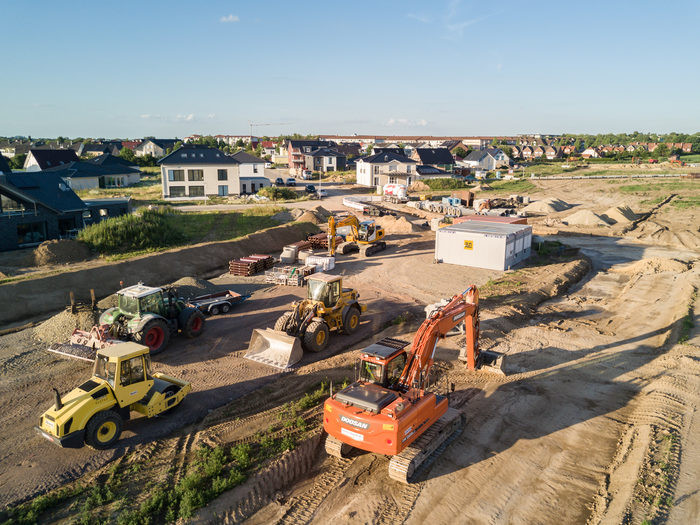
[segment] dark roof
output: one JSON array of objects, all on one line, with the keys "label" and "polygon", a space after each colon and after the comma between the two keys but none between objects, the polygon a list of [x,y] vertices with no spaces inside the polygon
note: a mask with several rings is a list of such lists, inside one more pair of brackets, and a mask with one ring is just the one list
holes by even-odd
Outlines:
[{"label": "dark roof", "polygon": [[187,164],[215,164],[230,165],[240,163],[220,150],[203,145],[187,144],[159,160],[157,164],[176,164],[180,165]]},{"label": "dark roof", "polygon": [[178,141],[177,139],[144,139],[142,143],[136,147],[140,147],[150,141],[164,149],[172,148]]},{"label": "dark roof", "polygon": [[374,147],[372,151],[373,151],[374,154],[384,153],[386,152],[395,153],[399,155],[405,156],[405,151],[403,148],[395,147]]},{"label": "dark roof", "polygon": [[446,148],[451,151],[457,148],[457,147],[461,147],[466,150],[467,148],[463,143],[461,140],[447,140],[447,141],[442,142],[441,147]]},{"label": "dark roof", "polygon": [[478,162],[482,159],[488,154],[486,150],[473,150],[463,159],[466,161],[474,161]]},{"label": "dark roof", "polygon": [[0,174],[8,174],[12,173],[12,171],[8,163],[6,158],[0,154]]},{"label": "dark roof", "polygon": [[418,174],[423,175],[438,175],[443,174],[451,177],[451,174],[441,169],[437,168],[433,166],[420,165],[416,167],[416,169]]},{"label": "dark roof", "polygon": [[345,157],[345,154],[341,153],[335,149],[323,147],[309,153],[304,154],[313,157],[322,156],[327,157],[325,156],[340,157]]},{"label": "dark roof", "polygon": [[331,145],[331,143],[327,141],[323,140],[303,140],[289,139],[288,143],[289,147],[296,148],[306,146],[313,146],[322,147]]},{"label": "dark roof", "polygon": [[50,168],[44,171],[59,173],[61,177],[67,178],[80,177],[94,177],[114,175],[120,175],[140,173],[140,170],[129,166],[115,165],[101,165],[88,161],[79,161],[70,163],[54,168]]},{"label": "dark roof", "polygon": [[441,164],[454,164],[454,159],[449,149],[442,147],[444,148],[417,148],[415,151],[420,159],[421,163],[426,165]]},{"label": "dark roof", "polygon": [[361,160],[365,161],[364,162],[376,164],[387,163],[394,161],[397,161],[403,163],[411,163],[416,164],[416,161],[405,156],[392,152],[382,152],[384,153],[379,153],[368,156]]},{"label": "dark roof", "polygon": [[84,210],[86,207],[84,203],[56,172],[25,172],[8,175],[0,175],[0,187],[13,194],[23,200],[42,205],[59,213],[64,212]]},{"label": "dark roof", "polygon": [[36,160],[41,170],[58,166],[75,161],[80,161],[75,151],[71,149],[30,149],[30,153]]},{"label": "dark roof", "polygon": [[268,162],[244,151],[238,151],[238,152],[230,156],[230,158],[234,159],[237,163],[242,164],[263,164]]},{"label": "dark roof", "polygon": [[339,144],[333,148],[337,150],[337,151],[346,155],[359,155],[360,151],[361,151],[361,147],[359,143],[345,143],[343,144]]},{"label": "dark roof", "polygon": [[121,157],[113,155],[109,153],[106,153],[89,160],[89,162],[100,165],[105,166],[118,166],[131,167],[135,165],[135,164]]}]

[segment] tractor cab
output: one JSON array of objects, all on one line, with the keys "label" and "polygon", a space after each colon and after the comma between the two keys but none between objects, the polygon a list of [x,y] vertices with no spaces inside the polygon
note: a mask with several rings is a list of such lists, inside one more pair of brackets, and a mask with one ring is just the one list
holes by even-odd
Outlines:
[{"label": "tractor cab", "polygon": [[410,344],[401,340],[390,338],[385,338],[378,342],[371,345],[363,350],[361,355],[359,375],[359,380],[363,382],[372,383],[379,385],[386,388],[394,389],[398,388],[398,383],[403,373],[407,360],[407,355],[404,348]]},{"label": "tractor cab", "polygon": [[334,308],[338,303],[342,290],[342,277],[319,273],[309,277],[307,283],[307,299],[313,301],[322,302],[326,308]]},{"label": "tractor cab", "polygon": [[155,313],[161,315],[166,315],[166,303],[162,288],[150,287],[142,284],[138,284],[123,289],[118,292],[118,306],[120,311],[128,315],[137,316],[147,313]]}]

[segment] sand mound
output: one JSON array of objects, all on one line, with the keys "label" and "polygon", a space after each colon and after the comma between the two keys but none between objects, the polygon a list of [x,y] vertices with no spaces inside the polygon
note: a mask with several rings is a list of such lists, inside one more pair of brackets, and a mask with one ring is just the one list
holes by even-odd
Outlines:
[{"label": "sand mound", "polygon": [[628,223],[633,221],[637,219],[637,215],[633,212],[629,206],[623,205],[622,206],[612,207],[605,211],[601,216],[605,220],[608,222],[621,223]]},{"label": "sand mound", "polygon": [[219,291],[220,287],[206,280],[189,277],[184,277],[173,283],[171,285],[174,289],[176,294],[181,297],[189,298]]},{"label": "sand mound", "polygon": [[681,273],[688,270],[688,264],[679,260],[654,257],[654,258],[645,259],[617,268],[613,268],[611,271],[628,274],[655,274],[664,272]]},{"label": "sand mound", "polygon": [[397,218],[393,216],[384,216],[375,218],[376,223],[383,227],[386,234],[405,234],[420,231],[420,228],[415,225],[402,216]]},{"label": "sand mound", "polygon": [[74,315],[69,310],[65,310],[48,319],[34,328],[34,337],[39,340],[46,343],[58,343],[67,342],[75,329],[77,329],[89,331],[93,326],[99,322],[99,311],[80,310]]},{"label": "sand mound", "polygon": [[54,264],[62,264],[78,262],[85,260],[91,257],[90,249],[80,241],[68,239],[62,240],[52,240],[43,242],[34,250],[34,260],[36,265],[40,266]]},{"label": "sand mound", "polygon": [[295,220],[301,222],[307,222],[318,225],[324,223],[325,221],[319,218],[315,212],[311,211],[306,211]]},{"label": "sand mound", "polygon": [[303,214],[305,210],[298,208],[294,208],[291,210],[291,214],[294,219],[295,220],[297,220]]},{"label": "sand mound", "polygon": [[568,225],[591,226],[608,226],[611,224],[607,222],[601,217],[590,210],[582,209],[562,219],[562,222]]},{"label": "sand mound", "polygon": [[428,185],[421,181],[416,181],[409,187],[409,191],[414,192],[421,192],[430,191],[430,187]]},{"label": "sand mound", "polygon": [[522,211],[532,214],[548,214],[563,211],[571,208],[571,205],[560,199],[552,198],[548,198],[543,200],[534,202],[525,207]]},{"label": "sand mound", "polygon": [[285,223],[290,222],[295,220],[296,218],[290,210],[286,209],[272,216],[272,219],[280,223]]}]

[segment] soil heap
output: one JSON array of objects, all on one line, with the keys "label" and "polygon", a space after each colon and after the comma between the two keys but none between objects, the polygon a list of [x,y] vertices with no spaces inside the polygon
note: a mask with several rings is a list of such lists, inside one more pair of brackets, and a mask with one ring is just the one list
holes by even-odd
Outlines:
[{"label": "soil heap", "polygon": [[409,191],[414,192],[423,192],[430,191],[430,187],[428,185],[421,181],[416,181],[409,187]]},{"label": "soil heap", "polygon": [[668,259],[656,257],[645,259],[617,268],[614,268],[610,271],[627,274],[656,274],[666,272],[671,272],[676,274],[686,272],[690,266],[686,263],[675,259]]},{"label": "soil heap", "polygon": [[65,310],[53,316],[34,328],[34,337],[39,340],[46,343],[63,343],[69,340],[75,329],[89,331],[93,326],[99,322],[99,318],[100,312],[87,309],[80,309],[76,314],[72,314],[69,310]]},{"label": "soil heap", "polygon": [[220,287],[206,280],[189,277],[184,277],[171,284],[175,292],[179,297],[190,298],[220,291]]},{"label": "soil heap", "polygon": [[57,264],[65,264],[83,261],[91,257],[91,251],[86,245],[79,241],[70,239],[65,239],[61,240],[52,240],[41,243],[34,251],[34,263],[38,266]]},{"label": "soil heap", "polygon": [[602,217],[594,213],[590,210],[582,209],[562,219],[562,222],[568,225],[589,226],[610,226],[610,223],[606,222]]},{"label": "soil heap", "polygon": [[296,218],[293,213],[288,208],[272,216],[272,219],[276,221],[281,224],[294,221]]},{"label": "soil heap", "polygon": [[404,216],[396,217],[388,215],[381,217],[376,217],[375,222],[384,228],[386,234],[403,234],[416,232],[421,230],[416,225],[409,221]]},{"label": "soil heap", "polygon": [[318,216],[314,211],[308,210],[299,216],[296,220],[300,222],[308,222],[317,225],[326,222]]},{"label": "soil heap", "polygon": [[530,214],[548,214],[563,211],[571,208],[571,205],[560,199],[553,198],[549,198],[542,200],[533,202],[521,210]]},{"label": "soil heap", "polygon": [[632,222],[637,219],[637,215],[633,212],[629,206],[625,205],[621,205],[616,207],[611,207],[600,216],[609,223],[621,223],[623,224]]}]

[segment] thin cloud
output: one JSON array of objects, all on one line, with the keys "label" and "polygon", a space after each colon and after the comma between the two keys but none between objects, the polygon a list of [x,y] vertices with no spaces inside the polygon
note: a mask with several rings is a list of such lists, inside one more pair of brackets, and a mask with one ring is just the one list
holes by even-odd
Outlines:
[{"label": "thin cloud", "polygon": [[413,13],[407,13],[406,17],[417,21],[426,24],[431,23],[432,20],[428,17],[427,16]]},{"label": "thin cloud", "polygon": [[387,120],[386,125],[389,126],[417,127],[424,127],[428,125],[427,119],[420,119],[414,120],[403,118],[398,118],[392,117]]},{"label": "thin cloud", "polygon": [[239,16],[231,14],[228,14],[230,15],[220,17],[220,22],[223,23],[232,23],[239,22],[240,20]]},{"label": "thin cloud", "polygon": [[196,120],[196,116],[192,113],[188,114],[178,114],[174,116],[161,115],[157,114],[141,114],[139,118],[146,120],[154,120],[172,122],[191,122]]}]

